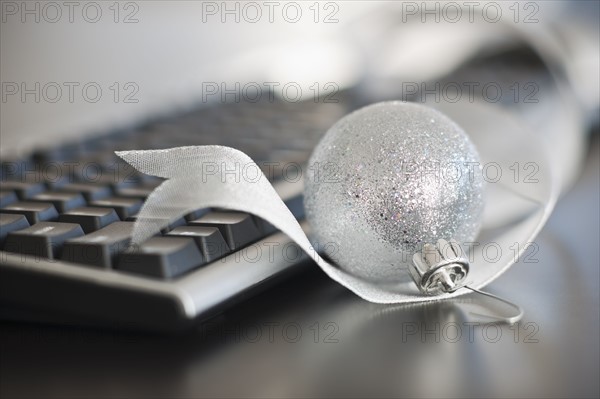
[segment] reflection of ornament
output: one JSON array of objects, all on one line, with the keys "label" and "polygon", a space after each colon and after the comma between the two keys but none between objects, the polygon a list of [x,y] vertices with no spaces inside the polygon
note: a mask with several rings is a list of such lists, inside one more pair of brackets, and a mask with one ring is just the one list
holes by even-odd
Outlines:
[{"label": "reflection of ornament", "polygon": [[441,113],[425,106],[412,103],[388,102],[365,107],[343,118],[330,129],[321,141],[311,157],[305,190],[305,208],[316,242],[324,247],[333,244],[338,248],[332,257],[338,266],[359,277],[376,282],[400,282],[410,280],[410,275],[406,271],[412,261],[413,254],[421,250],[425,243],[436,243],[440,239],[469,242],[475,239],[480,228],[483,208],[483,183],[478,153],[468,137],[455,123]]}]

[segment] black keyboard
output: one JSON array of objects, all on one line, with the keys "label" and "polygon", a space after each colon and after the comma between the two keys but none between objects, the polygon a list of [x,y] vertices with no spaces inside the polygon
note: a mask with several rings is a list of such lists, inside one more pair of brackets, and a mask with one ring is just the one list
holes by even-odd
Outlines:
[{"label": "black keyboard", "polygon": [[321,135],[348,110],[338,104],[320,104],[309,101],[295,104],[271,101],[258,103],[238,103],[201,107],[143,123],[136,127],[50,148],[38,149],[19,159],[2,159],[0,189],[0,312],[2,318],[154,330],[179,330],[222,310],[307,259],[303,256],[292,258],[272,249],[292,245],[289,239],[266,222],[252,215],[220,209],[199,209],[174,222],[132,251],[128,250],[134,223],[145,199],[163,180],[138,173],[114,154],[115,150],[156,149],[190,145],[226,144],[246,152],[262,167],[296,217],[302,221],[301,183],[283,180],[282,169],[291,162],[303,165]]}]

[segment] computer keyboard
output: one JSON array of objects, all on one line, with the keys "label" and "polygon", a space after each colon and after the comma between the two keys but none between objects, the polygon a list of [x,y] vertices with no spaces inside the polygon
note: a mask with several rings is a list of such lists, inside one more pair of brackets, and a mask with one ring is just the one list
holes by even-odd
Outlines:
[{"label": "computer keyboard", "polygon": [[0,314],[3,319],[13,319],[167,331],[185,328],[219,311],[304,261],[306,256],[290,257],[283,252],[271,250],[295,244],[267,222],[253,215],[221,209],[198,209],[171,223],[158,234],[131,250],[130,244],[134,223],[144,201],[163,179],[140,174],[113,153],[117,150],[172,148],[177,146],[218,144],[235,147],[247,153],[262,167],[296,217],[302,221],[301,181],[284,181],[282,172],[288,163],[304,164],[321,135],[349,109],[339,104],[325,104],[308,101],[294,104],[274,101],[257,103],[234,103],[200,107],[150,121],[132,128],[50,148],[36,149],[21,159],[2,159],[0,193]]}]

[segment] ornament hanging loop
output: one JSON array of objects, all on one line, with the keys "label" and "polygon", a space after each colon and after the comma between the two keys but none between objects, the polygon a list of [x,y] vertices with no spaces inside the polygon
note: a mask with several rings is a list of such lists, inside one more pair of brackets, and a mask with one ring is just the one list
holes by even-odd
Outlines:
[{"label": "ornament hanging loop", "polygon": [[[422,293],[429,295],[437,295],[454,292],[461,288],[466,288],[482,296],[478,299],[489,299],[485,307],[490,310],[486,314],[478,312],[470,312],[472,315],[504,323],[513,324],[520,320],[524,313],[520,306],[492,294],[475,289],[466,285],[466,281],[469,271],[469,263],[459,243],[453,239],[447,240],[439,239],[436,245],[428,243],[424,245],[422,251],[413,254],[413,261],[409,270],[414,282]],[[507,305],[511,309],[507,312],[505,308],[497,309],[500,304]]]},{"label": "ornament hanging loop", "polygon": [[[487,313],[476,312],[472,311],[469,314],[485,319],[508,324],[513,324],[521,320],[524,314],[523,309],[518,305],[505,299],[489,293],[471,287],[466,285],[464,287],[479,295],[478,297],[479,301],[487,305],[486,307]],[[485,303],[486,298],[489,300]]]}]

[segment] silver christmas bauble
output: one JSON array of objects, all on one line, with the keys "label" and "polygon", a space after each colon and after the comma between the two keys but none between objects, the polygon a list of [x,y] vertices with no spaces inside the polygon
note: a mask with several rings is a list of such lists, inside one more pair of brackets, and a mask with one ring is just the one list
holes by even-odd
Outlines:
[{"label": "silver christmas bauble", "polygon": [[460,243],[473,242],[479,232],[483,210],[483,191],[484,185],[479,156],[475,147],[463,130],[445,115],[424,105],[400,102],[384,102],[362,108],[344,117],[331,127],[312,154],[306,176],[304,196],[306,214],[317,250],[323,249],[337,266],[352,274],[370,281],[396,283],[410,279],[407,269],[414,253],[420,250],[425,243],[436,243],[438,239],[454,239]]}]

